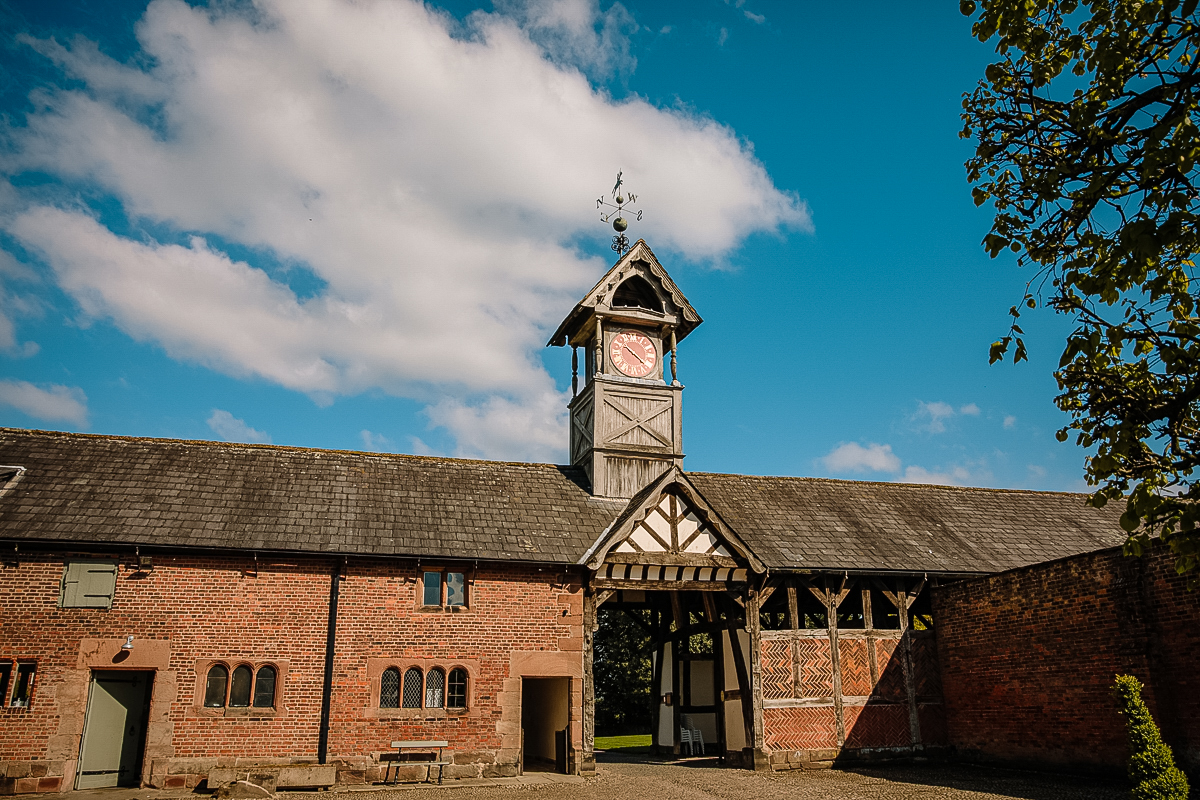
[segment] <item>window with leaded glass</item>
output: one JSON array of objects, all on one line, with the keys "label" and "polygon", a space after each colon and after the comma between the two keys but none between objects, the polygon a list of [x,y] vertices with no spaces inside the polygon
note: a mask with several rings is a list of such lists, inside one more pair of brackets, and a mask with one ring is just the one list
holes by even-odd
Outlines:
[{"label": "window with leaded glass", "polygon": [[228,669],[222,665],[213,665],[207,674],[204,704],[206,708],[221,708],[225,706],[228,677]]},{"label": "window with leaded glass", "polygon": [[381,684],[379,708],[400,708],[400,673],[398,669],[393,667],[384,671],[381,677]]},{"label": "window with leaded glass", "polygon": [[229,699],[229,706],[241,708],[250,707],[253,673],[250,667],[246,665],[239,665],[233,672],[230,688]]},{"label": "window with leaded glass", "polygon": [[468,678],[467,671],[462,668],[456,668],[450,671],[446,696],[447,708],[458,709],[467,708],[467,682]]},{"label": "window with leaded glass", "polygon": [[440,669],[432,669],[426,674],[425,708],[442,708],[444,705],[444,695],[445,673]]},{"label": "window with leaded glass", "polygon": [[273,666],[264,666],[259,668],[255,678],[253,706],[257,708],[273,708],[275,704],[275,690],[277,673]]},{"label": "window with leaded glass", "polygon": [[403,685],[403,708],[422,708],[423,673],[418,667],[412,667],[405,671]]}]

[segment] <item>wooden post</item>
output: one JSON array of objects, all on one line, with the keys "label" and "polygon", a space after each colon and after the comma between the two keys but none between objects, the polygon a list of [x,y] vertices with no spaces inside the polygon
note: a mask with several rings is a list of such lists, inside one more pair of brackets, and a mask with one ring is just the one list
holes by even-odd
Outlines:
[{"label": "wooden post", "polygon": [[868,632],[866,640],[870,674],[872,688],[878,684],[879,676],[876,652],[876,639],[869,634],[873,629],[873,610],[870,588],[865,586],[862,590],[862,598],[864,621],[864,628]]},{"label": "wooden post", "polygon": [[578,386],[578,348],[573,345],[572,348],[572,395],[573,397],[577,396]]},{"label": "wooden post", "polygon": [[654,752],[658,754],[662,752],[660,748],[661,711],[662,699],[662,680],[665,652],[666,631],[664,623],[664,616],[661,609],[654,609],[653,614],[653,627],[655,631],[655,640],[654,645],[655,659],[652,682],[653,700],[653,716],[652,743]]},{"label": "wooden post", "polygon": [[844,704],[842,694],[837,614],[840,600],[837,592],[827,585],[826,590],[826,599],[827,617],[832,667],[832,690],[836,724],[837,741],[839,749],[845,745]]},{"label": "wooden post", "polygon": [[603,342],[602,323],[601,319],[597,316],[596,323],[595,358],[594,359],[594,374],[599,374],[604,371],[602,369],[603,357]]},{"label": "wooden post", "polygon": [[671,375],[673,384],[678,382],[677,379],[677,362],[676,358],[677,346],[677,339],[675,330],[672,328],[670,333]]},{"label": "wooden post", "polygon": [[[744,757],[749,756],[749,764],[745,763],[741,766],[753,766],[754,718],[755,713],[750,675],[746,662],[746,655],[742,648],[740,637],[736,628],[728,630],[734,662],[735,670],[738,680],[739,694],[741,703],[745,743],[743,753]],[[748,616],[745,627],[749,629]]]},{"label": "wooden post", "polygon": [[765,770],[770,768],[765,751],[763,712],[761,642],[760,598],[758,589],[751,588],[747,596],[746,609],[746,619],[750,642],[750,669],[752,704],[752,736],[749,740],[752,746],[753,770]]},{"label": "wooden post", "polygon": [[580,773],[593,774],[595,771],[594,742],[595,707],[593,662],[594,656],[594,633],[598,626],[596,613],[598,604],[595,590],[585,585],[583,600],[583,618],[582,622],[584,639],[582,743],[583,751],[580,766]]},{"label": "wooden post", "polygon": [[[915,748],[921,745],[921,738],[917,701],[915,689],[915,679],[912,661],[912,638],[909,623],[909,609],[916,596],[911,596],[904,585],[904,581],[901,579],[896,582],[896,594],[901,630],[902,666],[908,702],[911,744]],[[919,591],[924,582],[922,581],[917,590]]]}]

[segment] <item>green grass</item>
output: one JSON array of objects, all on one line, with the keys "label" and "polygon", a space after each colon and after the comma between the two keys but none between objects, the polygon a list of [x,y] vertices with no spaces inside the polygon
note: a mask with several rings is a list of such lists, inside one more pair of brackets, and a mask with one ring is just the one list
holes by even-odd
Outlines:
[{"label": "green grass", "polygon": [[652,746],[652,737],[651,734],[637,735],[594,737],[594,750],[616,751],[631,753],[650,753]]}]

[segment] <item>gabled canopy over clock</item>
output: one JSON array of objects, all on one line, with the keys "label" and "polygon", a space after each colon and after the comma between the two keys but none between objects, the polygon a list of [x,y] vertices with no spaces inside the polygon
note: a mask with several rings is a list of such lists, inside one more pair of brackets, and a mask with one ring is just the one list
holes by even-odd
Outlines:
[{"label": "gabled canopy over clock", "polygon": [[[673,465],[682,467],[681,422],[681,385],[677,379],[676,346],[703,321],[642,239],[637,241],[574,308],[547,343],[551,346],[571,345],[574,350],[571,411],[570,461],[586,470],[595,495],[628,499]],[[578,349],[583,348],[585,387],[578,388]]]}]

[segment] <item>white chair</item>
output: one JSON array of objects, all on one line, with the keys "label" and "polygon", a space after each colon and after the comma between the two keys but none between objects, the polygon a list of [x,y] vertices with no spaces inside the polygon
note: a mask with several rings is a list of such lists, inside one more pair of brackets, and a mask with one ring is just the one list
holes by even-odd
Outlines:
[{"label": "white chair", "polygon": [[689,755],[695,755],[695,748],[698,744],[701,755],[705,755],[705,746],[702,733],[694,724],[690,715],[681,715],[681,744],[687,744]]}]

